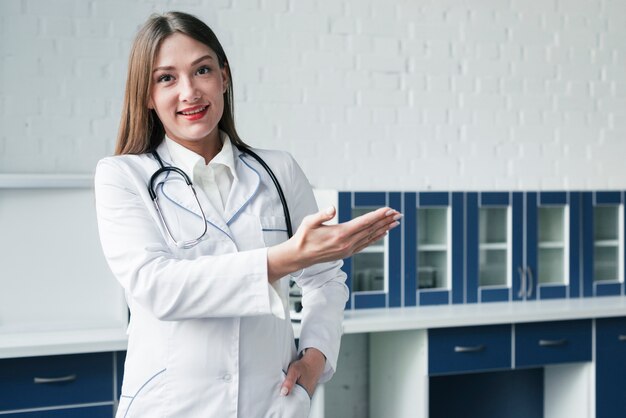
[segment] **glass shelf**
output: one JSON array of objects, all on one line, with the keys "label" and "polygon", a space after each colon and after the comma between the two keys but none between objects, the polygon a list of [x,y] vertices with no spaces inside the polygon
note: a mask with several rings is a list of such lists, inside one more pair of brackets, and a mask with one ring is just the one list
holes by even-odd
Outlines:
[{"label": "glass shelf", "polygon": [[569,223],[568,212],[565,206],[545,206],[538,209],[538,240],[537,279],[539,284],[565,284],[569,281],[568,262],[567,254],[568,252],[566,244],[569,240],[567,224]]},{"label": "glass shelf", "polygon": [[417,263],[418,289],[444,289],[449,287],[448,279],[450,268],[450,254],[449,249],[450,235],[450,210],[446,207],[423,207],[417,209],[417,234],[418,240]]},{"label": "glass shelf", "polygon": [[[386,289],[386,237],[379,240],[352,257],[353,266],[352,273],[352,292],[383,291]],[[352,219],[376,209],[375,207],[360,207],[352,209]]]},{"label": "glass shelf", "polygon": [[509,241],[509,212],[507,207],[481,207],[479,214],[479,286],[507,286],[508,282],[509,250],[510,246]]},{"label": "glass shelf", "polygon": [[595,282],[610,281],[619,281],[622,260],[620,258],[621,251],[620,230],[620,226],[623,221],[620,217],[620,205],[594,206],[594,242],[593,246],[594,258],[594,273],[593,277]]}]

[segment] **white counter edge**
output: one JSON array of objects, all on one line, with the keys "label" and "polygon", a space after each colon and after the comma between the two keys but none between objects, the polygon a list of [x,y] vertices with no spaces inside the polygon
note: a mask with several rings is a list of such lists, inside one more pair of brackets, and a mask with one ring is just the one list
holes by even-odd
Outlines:
[{"label": "white counter edge", "polygon": [[127,344],[127,335],[123,329],[112,328],[105,329],[27,333],[0,333],[0,358],[10,358],[84,353],[102,352],[126,350]]},{"label": "white counter edge", "polygon": [[[414,330],[434,328],[567,320],[604,318],[626,316],[626,297],[609,297],[561,300],[553,300],[454,305],[360,310],[346,311],[343,326],[344,334]],[[0,358],[8,358],[125,350],[127,345],[127,336],[124,330],[118,328],[75,331],[0,334]],[[297,339],[300,334],[301,324],[293,323],[294,333]]]}]

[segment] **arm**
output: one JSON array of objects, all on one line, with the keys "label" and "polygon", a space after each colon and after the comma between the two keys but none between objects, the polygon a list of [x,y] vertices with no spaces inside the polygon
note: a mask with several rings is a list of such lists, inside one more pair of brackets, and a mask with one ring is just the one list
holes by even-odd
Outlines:
[{"label": "arm", "polygon": [[328,226],[321,224],[334,216],[335,211],[319,212],[310,216],[304,216],[316,210],[316,205],[312,190],[304,174],[296,162],[292,160],[292,174],[290,194],[293,210],[294,225],[301,225],[291,240],[271,249],[268,253],[268,261],[275,252],[279,254],[292,252],[301,255],[303,259],[315,258],[319,264],[312,265],[305,262],[306,269],[302,277],[295,280],[303,292],[303,315],[300,339],[300,350],[307,349],[302,357],[291,365],[284,383],[282,393],[288,394],[297,380],[312,393],[318,381],[324,382],[330,379],[336,369],[342,331],[341,324],[348,292],[345,282],[346,274],[340,270],[342,262],[337,260],[348,257],[384,236],[388,230],[398,225],[399,213],[388,208],[383,208],[343,224]]}]

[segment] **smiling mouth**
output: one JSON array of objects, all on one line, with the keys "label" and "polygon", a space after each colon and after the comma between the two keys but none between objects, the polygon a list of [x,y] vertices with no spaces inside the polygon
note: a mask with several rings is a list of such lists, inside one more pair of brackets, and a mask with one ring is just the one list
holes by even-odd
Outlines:
[{"label": "smiling mouth", "polygon": [[186,111],[180,111],[177,113],[187,116],[189,116],[201,113],[205,111],[208,107],[208,105],[206,106],[199,107],[197,108],[192,110]]}]

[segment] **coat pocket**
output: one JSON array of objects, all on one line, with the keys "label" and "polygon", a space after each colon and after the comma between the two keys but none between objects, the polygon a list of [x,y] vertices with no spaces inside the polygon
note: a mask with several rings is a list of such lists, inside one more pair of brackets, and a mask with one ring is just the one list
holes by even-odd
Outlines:
[{"label": "coat pocket", "polygon": [[[291,392],[286,396],[281,396],[282,408],[282,413],[281,417],[286,418],[305,418],[309,416],[311,405],[311,399],[307,391],[300,385],[296,383],[293,387]],[[283,371],[283,380],[286,375]]]},{"label": "coat pocket", "polygon": [[124,388],[125,393],[121,395],[116,414],[116,418],[123,418],[142,417],[146,416],[155,417],[162,416],[161,406],[162,394],[162,385],[166,368],[153,375],[135,390],[129,391]]},{"label": "coat pocket", "polygon": [[286,222],[284,216],[259,216],[263,237],[266,246],[273,246],[285,241],[289,238],[287,232]]}]

